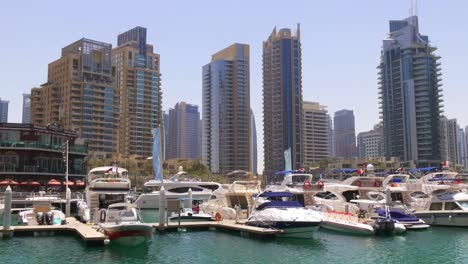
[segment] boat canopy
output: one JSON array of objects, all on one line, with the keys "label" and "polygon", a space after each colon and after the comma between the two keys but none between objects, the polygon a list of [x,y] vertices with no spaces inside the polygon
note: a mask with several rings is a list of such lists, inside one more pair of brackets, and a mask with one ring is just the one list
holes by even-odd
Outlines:
[{"label": "boat canopy", "polygon": [[349,169],[335,169],[330,172],[332,173],[352,173],[357,172],[357,169],[351,168],[347,168]]},{"label": "boat canopy", "polygon": [[441,168],[435,167],[426,167],[424,168],[418,168],[409,170],[410,173],[421,172],[432,172],[437,170]]},{"label": "boat canopy", "polygon": [[293,197],[293,194],[289,192],[265,192],[258,195],[261,197]]},{"label": "boat canopy", "polygon": [[[405,214],[396,210],[390,210],[389,213],[391,218],[398,221],[404,222],[408,222],[419,221],[419,219],[415,217]],[[386,217],[386,211],[383,209],[379,209],[375,211],[375,212],[379,214],[380,217]]]},{"label": "boat canopy", "polygon": [[284,176],[290,174],[304,173],[303,171],[297,170],[286,170],[284,171],[279,171],[275,173],[276,176],[280,176],[282,175]]},{"label": "boat canopy", "polygon": [[291,208],[304,207],[297,201],[271,201],[259,205],[257,208],[257,210],[261,210],[267,208]]}]

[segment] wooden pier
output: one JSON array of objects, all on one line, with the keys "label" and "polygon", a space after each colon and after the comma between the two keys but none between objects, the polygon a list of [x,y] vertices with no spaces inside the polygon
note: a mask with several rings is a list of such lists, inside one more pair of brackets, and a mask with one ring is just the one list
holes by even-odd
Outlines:
[{"label": "wooden pier", "polygon": [[85,242],[90,243],[101,243],[103,244],[106,237],[103,233],[98,231],[97,228],[80,222],[70,216],[67,220],[67,224],[63,225],[43,225],[21,226],[11,226],[9,230],[6,230],[2,227],[0,230],[0,234],[5,235],[11,236],[15,234],[34,235],[44,233],[65,232],[78,234]]},{"label": "wooden pier", "polygon": [[[2,226],[0,229],[0,236],[27,235],[37,236],[44,233],[52,235],[58,232],[74,234],[78,234],[85,243],[99,244],[103,246],[106,237],[103,233],[99,231],[97,226],[88,225],[78,221],[72,217],[68,217],[66,225],[45,225],[23,226],[11,226],[10,230],[5,230]],[[158,223],[150,223],[154,228],[155,230],[164,231],[176,231],[180,229],[208,230],[212,229],[234,231],[255,236],[270,237],[282,233],[282,230],[249,226],[242,223],[238,223],[234,220],[223,220],[219,222],[215,221],[183,222],[170,222],[163,227],[160,227]]]}]

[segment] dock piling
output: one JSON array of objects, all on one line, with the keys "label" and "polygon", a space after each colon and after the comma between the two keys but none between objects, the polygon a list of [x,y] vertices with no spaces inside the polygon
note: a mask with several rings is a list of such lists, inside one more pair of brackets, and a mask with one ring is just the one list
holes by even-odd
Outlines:
[{"label": "dock piling", "polygon": [[71,201],[70,203],[71,197],[71,191],[69,187],[67,185],[66,192],[66,217],[70,217],[70,211]]},{"label": "dock piling", "polygon": [[[13,235],[13,231],[11,229],[11,215],[12,195],[12,191],[10,186],[9,185],[6,189],[5,193],[4,204],[3,225],[3,230],[1,231],[5,231],[7,232],[2,232],[2,237],[10,237]],[[11,232],[8,231],[11,230]]]},{"label": "dock piling", "polygon": [[164,186],[161,186],[159,200],[159,224],[158,228],[160,231],[164,231],[165,227],[165,222],[166,216],[165,218],[166,208],[166,202],[165,191]]}]

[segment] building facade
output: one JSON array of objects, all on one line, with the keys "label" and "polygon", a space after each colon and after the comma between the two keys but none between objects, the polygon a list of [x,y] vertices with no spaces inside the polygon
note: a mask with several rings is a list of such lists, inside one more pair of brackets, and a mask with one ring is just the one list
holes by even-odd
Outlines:
[{"label": "building facade", "polygon": [[439,57],[433,53],[437,49],[429,43],[429,38],[419,33],[417,16],[412,16],[404,20],[390,21],[390,32],[388,37],[384,39],[379,68],[379,83],[380,89],[379,93],[384,134],[384,141],[386,157],[398,157],[403,161],[413,161],[418,167],[429,166],[439,166],[441,158],[440,126],[441,104],[442,100]]},{"label": "building facade", "polygon": [[23,97],[22,114],[22,122],[23,124],[27,124],[31,123],[31,94],[23,93]]},{"label": "building facade", "polygon": [[55,125],[42,126],[29,124],[5,123],[0,123],[0,177],[13,179],[18,182],[33,180],[39,182],[43,187],[51,178],[61,181],[65,180],[65,168],[63,152],[62,148],[66,141],[69,140],[69,178],[72,182],[76,179],[84,180],[86,175],[85,158],[87,154],[87,150],[85,142],[77,138],[77,134],[73,131],[63,129],[60,125]]},{"label": "building facade", "polygon": [[3,100],[2,101],[0,97],[0,122],[4,122],[4,123],[8,122],[8,115],[9,101]]},{"label": "building facade", "polygon": [[132,155],[143,157],[147,157],[152,156],[152,148],[153,144],[152,131],[153,128],[160,128],[163,134],[162,99],[160,65],[160,55],[153,52],[153,46],[146,43],[146,28],[141,27],[137,27],[118,35],[118,46],[112,50],[112,62],[114,73],[114,85],[116,92],[116,105],[118,108],[119,125],[117,127],[117,147],[116,152],[125,157]]},{"label": "building facade", "polygon": [[251,163],[250,150],[251,146],[250,113],[250,71],[249,46],[245,44],[238,44],[236,43],[224,49],[213,55],[211,62],[203,67],[203,102],[202,111],[203,125],[202,158],[205,165],[214,173],[227,173],[236,170],[240,170],[251,171]]},{"label": "building facade", "polygon": [[303,166],[302,117],[302,77],[301,54],[300,27],[298,24],[294,35],[289,28],[280,29],[278,32],[275,28],[266,41],[263,42],[263,114],[264,148],[264,175],[267,177],[274,175],[274,172],[285,170],[285,151],[290,151],[291,169],[297,169]]},{"label": "building facade", "polygon": [[381,124],[377,124],[379,125],[374,126],[374,129],[366,132],[362,132],[358,134],[357,138],[358,154],[358,158],[362,159],[367,158],[373,158],[384,157],[383,134],[383,129]]},{"label": "building facade", "polygon": [[303,161],[305,165],[311,166],[312,164],[320,162],[321,160],[329,158],[329,135],[328,112],[325,107],[316,102],[303,101],[303,108],[304,115],[303,120],[303,138],[304,156]]},{"label": "building facade", "polygon": [[169,122],[167,139],[168,145],[168,154],[167,159],[184,159],[195,160],[200,159],[200,147],[199,135],[200,113],[197,105],[188,104],[184,102],[178,102],[173,109],[169,109]]},{"label": "building facade", "polygon": [[335,145],[336,157],[343,157],[345,158],[356,157],[356,147],[355,124],[355,120],[353,111],[344,109],[339,111],[335,112],[334,117],[334,123]]},{"label": "building facade", "polygon": [[45,125],[53,123],[61,124],[66,129],[74,131],[80,138],[88,140],[89,153],[91,157],[100,158],[111,158],[116,148],[115,143],[116,120],[118,113],[115,108],[115,95],[112,78],[111,57],[112,45],[94,40],[83,38],[63,48],[61,58],[49,64],[47,82],[39,88],[32,88],[31,93],[31,113],[32,123],[38,125]]}]

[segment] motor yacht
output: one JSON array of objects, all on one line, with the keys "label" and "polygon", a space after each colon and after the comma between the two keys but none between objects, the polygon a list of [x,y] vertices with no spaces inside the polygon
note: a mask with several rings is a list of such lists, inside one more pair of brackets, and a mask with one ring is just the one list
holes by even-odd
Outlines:
[{"label": "motor yacht", "polygon": [[[190,188],[192,192],[192,201],[198,202],[201,201],[207,201],[211,195],[213,191],[220,187],[220,183],[210,182],[204,182],[193,180],[185,171],[181,170],[178,173],[166,180],[161,181],[157,180],[150,180],[144,184],[144,193],[139,196],[135,202],[140,209],[159,209],[160,188],[164,185],[165,193],[165,197],[168,199],[173,199],[188,198]],[[184,208],[191,208],[192,206],[184,203]]]},{"label": "motor yacht", "polygon": [[110,204],[127,202],[127,197],[130,193],[131,183],[128,177],[128,171],[123,168],[108,166],[103,167],[98,167],[90,170],[87,176],[87,186],[84,195],[84,199],[77,202],[78,212],[77,217],[80,221],[85,222],[99,223],[106,220],[100,216],[102,215],[101,211],[107,209]]},{"label": "motor yacht", "polygon": [[109,205],[108,210],[100,212],[103,214],[102,218],[105,219],[99,226],[104,232],[110,241],[125,245],[126,246],[135,246],[147,242],[151,242],[153,234],[153,229],[151,225],[142,223],[140,213],[136,205],[127,203],[116,203]]},{"label": "motor yacht", "polygon": [[254,203],[253,195],[261,192],[260,183],[259,181],[235,181],[231,184],[222,185],[216,190],[212,194],[206,202],[200,204],[200,210],[214,217],[216,213],[220,213],[222,218],[227,219],[236,219],[236,215],[240,219],[246,219],[249,215]]},{"label": "motor yacht", "polygon": [[449,191],[451,190],[433,194],[431,200],[424,209],[416,211],[414,214],[430,225],[443,226],[468,227],[468,194],[463,190],[459,190]]},{"label": "motor yacht", "polygon": [[265,228],[271,228],[280,229],[285,231],[278,236],[286,237],[301,238],[312,238],[313,232],[317,230],[322,221],[321,213],[313,210],[307,209],[297,201],[291,199],[295,196],[290,192],[274,192],[266,191],[257,196],[254,204],[254,208],[246,222],[246,225],[255,226]]}]

